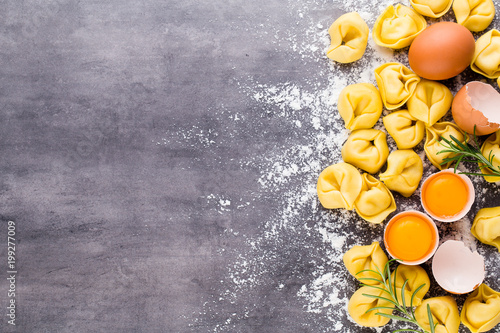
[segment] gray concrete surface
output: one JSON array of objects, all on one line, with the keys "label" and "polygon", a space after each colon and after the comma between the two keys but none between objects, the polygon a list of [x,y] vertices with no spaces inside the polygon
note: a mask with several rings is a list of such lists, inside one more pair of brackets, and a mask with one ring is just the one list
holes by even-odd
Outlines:
[{"label": "gray concrete surface", "polygon": [[[317,74],[306,60],[275,43],[275,31],[298,33],[309,23],[295,20],[301,6],[287,1],[166,1],[152,0],[130,1],[25,0],[0,2],[0,215],[2,223],[0,230],[0,332],[331,332],[334,324],[321,313],[307,312],[303,301],[296,296],[301,286],[313,281],[316,263],[326,264],[324,242],[318,237],[284,234],[257,283],[230,302],[226,296],[227,267],[249,248],[247,240],[262,233],[264,223],[280,209],[279,193],[263,190],[258,180],[262,175],[257,164],[244,162],[275,149],[303,143],[310,125],[299,130],[278,117],[278,106],[264,112],[262,105],[243,92],[239,84],[250,79],[275,84],[292,81],[305,82]],[[7,250],[6,237],[8,220],[16,223],[16,327],[7,324]],[[310,13],[325,23],[337,14],[335,0],[327,12],[322,2],[309,3]],[[372,332],[344,319],[342,331]],[[314,225],[313,212],[304,212],[304,224]],[[230,197],[229,211],[223,214],[219,203]],[[245,121],[234,122],[234,114],[247,115]],[[237,209],[238,202],[251,203]],[[312,246],[306,250],[302,245],[306,242]]]}]

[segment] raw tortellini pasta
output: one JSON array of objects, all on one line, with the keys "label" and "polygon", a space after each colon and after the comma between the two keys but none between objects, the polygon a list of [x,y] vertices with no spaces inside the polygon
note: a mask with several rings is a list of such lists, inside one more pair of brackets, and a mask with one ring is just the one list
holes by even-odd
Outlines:
[{"label": "raw tortellini pasta", "polygon": [[[348,312],[355,322],[362,326],[371,327],[378,327],[387,324],[390,320],[389,318],[374,314],[377,312],[385,313],[390,315],[393,311],[394,305],[388,301],[370,297],[362,295],[364,294],[376,296],[387,297],[387,292],[383,290],[383,285],[381,284],[374,287],[370,286],[364,286],[358,289],[349,300],[348,307]],[[387,307],[390,309],[382,309],[366,312],[375,307]]]},{"label": "raw tortellini pasta", "polygon": [[500,30],[492,29],[477,39],[474,55],[470,66],[472,70],[491,79],[497,79],[500,75],[500,57],[498,56],[500,52]]},{"label": "raw tortellini pasta", "polygon": [[369,285],[375,285],[380,283],[370,279],[375,279],[380,280],[380,276],[378,274],[363,270],[371,270],[375,272],[379,271],[383,271],[388,259],[385,253],[376,241],[369,245],[362,246],[358,245],[354,246],[344,254],[343,259],[344,264],[350,274],[363,283]]},{"label": "raw tortellini pasta", "polygon": [[453,0],[410,0],[410,3],[415,10],[419,13],[425,16],[433,18],[438,18],[444,15],[450,8],[452,4]]},{"label": "raw tortellini pasta", "polygon": [[407,104],[408,110],[411,115],[417,119],[423,121],[428,126],[432,126],[447,113],[451,106],[453,97],[451,91],[444,85],[438,82],[429,80],[421,80],[418,84],[413,95],[408,99]]},{"label": "raw tortellini pasta", "polygon": [[483,208],[479,210],[474,219],[473,224],[471,228],[471,232],[477,239],[483,243],[497,247],[497,248],[500,253],[500,207],[491,207],[489,208]]},{"label": "raw tortellini pasta", "polygon": [[383,108],[382,102],[379,91],[377,89],[373,84],[367,83],[359,83],[345,87],[340,93],[337,106],[340,114],[345,123],[345,127],[350,130],[354,130],[364,128],[372,128],[378,120],[382,112]]},{"label": "raw tortellini pasta", "polygon": [[377,224],[382,222],[390,213],[396,210],[396,204],[393,196],[389,189],[383,183],[372,176],[366,173],[362,175],[363,179],[363,185],[360,193],[354,205],[356,211],[360,217],[369,222]]},{"label": "raw tortellini pasta", "polygon": [[341,152],[344,161],[373,174],[379,171],[386,161],[389,154],[389,150],[386,139],[386,134],[380,130],[372,129],[360,129],[352,132],[343,146]]},{"label": "raw tortellini pasta", "polygon": [[408,101],[408,100],[413,94],[421,78],[405,66],[399,63],[387,63],[380,66],[375,69],[375,76],[384,105],[389,110],[393,110],[398,108]]},{"label": "raw tortellini pasta", "polygon": [[366,49],[369,32],[368,26],[358,13],[352,12],[340,16],[330,27],[328,31],[331,38],[331,44],[327,52],[327,56],[333,60],[342,63],[350,63],[360,59],[363,55]]},{"label": "raw tortellini pasta", "polygon": [[[494,167],[499,168],[500,166],[500,131],[496,131],[487,138],[481,147],[481,151],[482,155],[488,159],[492,156],[492,163]],[[484,176],[485,180],[489,182],[495,182],[500,181],[500,177],[492,175],[493,176]],[[492,174],[492,171],[488,168],[482,168],[482,172],[485,174]]]},{"label": "raw tortellini pasta", "polygon": [[385,183],[388,188],[401,194],[406,197],[408,197],[412,195],[418,187],[423,174],[423,163],[420,157],[412,150],[398,150],[391,152],[387,160],[387,170],[380,174],[380,179]]},{"label": "raw tortellini pasta", "polygon": [[320,203],[327,209],[344,208],[351,210],[354,208],[354,203],[361,190],[363,180],[361,175],[355,167],[347,163],[342,162],[329,166],[320,173],[317,184],[317,192]]},{"label": "raw tortellini pasta", "polygon": [[398,149],[407,149],[412,148],[419,144],[424,137],[425,131],[425,123],[415,118],[406,110],[399,110],[391,113],[384,117],[383,120],[384,125],[387,131],[396,142]]},{"label": "raw tortellini pasta", "polygon": [[461,315],[461,320],[464,325],[470,329],[470,331],[474,333],[479,332],[486,332],[490,330],[500,323],[500,292],[496,291],[484,284],[481,284],[475,291],[468,296],[462,308]]},{"label": "raw tortellini pasta", "polygon": [[397,3],[395,6],[391,5],[387,7],[383,13],[378,17],[374,25],[372,33],[374,41],[378,45],[394,49],[399,49],[410,45],[417,35],[425,29],[427,25],[426,19],[416,12],[411,8]]},{"label": "raw tortellini pasta", "polygon": [[420,306],[415,309],[415,316],[419,324],[426,330],[430,331],[429,316],[428,318],[427,304],[429,304],[432,315],[433,322],[435,325],[435,333],[458,333],[460,322],[460,318],[456,302],[452,296],[443,296],[441,297],[434,297],[423,300]]},{"label": "raw tortellini pasta", "polygon": [[450,122],[441,122],[426,128],[426,141],[424,147],[425,152],[427,157],[434,166],[441,170],[448,168],[452,162],[441,165],[445,158],[456,156],[452,153],[437,153],[446,149],[441,143],[440,137],[450,140],[451,135],[460,141],[460,142],[465,143],[468,139],[464,132],[455,124]]},{"label": "raw tortellini pasta", "polygon": [[492,21],[495,15],[495,8],[492,0],[454,0],[453,5],[453,9],[457,22],[471,31],[477,32],[482,31],[487,28]]},{"label": "raw tortellini pasta", "polygon": [[[405,306],[409,307],[410,305],[417,306],[421,304],[423,298],[429,289],[430,287],[430,280],[426,272],[422,267],[415,265],[410,266],[401,264],[397,268],[395,274],[391,275],[392,281],[396,288],[396,294],[398,297],[399,304],[402,304],[402,288],[405,282],[408,281],[405,287],[404,297],[405,301]],[[415,292],[422,284],[424,286],[415,293]],[[412,301],[412,296],[414,293],[413,302]]]}]

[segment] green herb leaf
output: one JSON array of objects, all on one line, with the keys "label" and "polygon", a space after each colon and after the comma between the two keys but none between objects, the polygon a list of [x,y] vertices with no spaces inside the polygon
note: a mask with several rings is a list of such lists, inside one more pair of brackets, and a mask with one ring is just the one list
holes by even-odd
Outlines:
[{"label": "green herb leaf", "polygon": [[376,315],[378,315],[392,319],[401,321],[413,323],[413,320],[408,319],[400,316],[392,315],[384,313],[381,313],[377,312]]},{"label": "green herb leaf", "polygon": [[388,298],[376,295],[364,294],[365,293],[361,294],[366,297],[378,299],[383,300],[395,305],[396,306],[400,305],[399,304],[393,300]]},{"label": "green herb leaf", "polygon": [[431,305],[427,304],[427,310],[429,322],[430,327],[431,331],[431,333],[435,333],[435,326],[433,320],[432,312],[431,311],[430,306]]},{"label": "green herb leaf", "polygon": [[[488,158],[484,156],[479,148],[480,146],[476,134],[476,126],[474,126],[473,139],[474,145],[462,142],[455,137],[451,135],[449,139],[440,136],[440,143],[445,149],[439,151],[437,154],[446,153],[454,154],[443,159],[441,165],[445,165],[455,163],[454,172],[457,174],[458,166],[463,162],[479,164],[478,165],[481,172],[459,172],[462,174],[480,176],[496,176],[500,177],[500,166],[495,166],[494,163],[492,151],[488,154]],[[483,169],[488,170],[488,173],[483,173]]]},{"label": "green herb leaf", "polygon": [[[391,275],[390,263],[401,261],[398,259],[390,259],[385,265],[382,272],[379,267],[375,266],[376,270],[363,270],[366,272],[370,272],[380,277],[380,280],[371,278],[363,278],[361,279],[381,282],[381,285],[373,285],[361,284],[361,285],[384,291],[387,295],[387,297],[378,295],[362,294],[363,296],[388,302],[390,304],[394,305],[394,307],[388,306],[379,306],[368,309],[365,313],[380,310],[389,310],[401,312],[401,316],[379,312],[374,313],[377,315],[392,319],[415,324],[419,329],[423,329],[416,320],[413,308],[413,302],[416,296],[417,292],[425,286],[425,284],[420,285],[411,295],[410,304],[410,310],[406,306],[406,302],[404,294],[408,283],[408,279],[405,280],[401,289],[401,296],[402,304],[398,302],[396,282],[397,266]],[[412,329],[400,329],[393,332],[408,332],[429,333],[425,330],[421,331]],[[394,275],[394,281],[390,278]],[[432,327],[432,333],[434,333],[434,327]]]}]

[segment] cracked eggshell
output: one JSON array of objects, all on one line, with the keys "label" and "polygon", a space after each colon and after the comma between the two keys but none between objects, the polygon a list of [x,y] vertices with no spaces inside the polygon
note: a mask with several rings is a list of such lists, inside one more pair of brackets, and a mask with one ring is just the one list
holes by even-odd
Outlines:
[{"label": "cracked eggshell", "polygon": [[485,274],[484,258],[475,251],[473,253],[462,241],[448,240],[439,247],[434,256],[432,262],[432,272],[436,281],[442,288],[451,293],[458,294],[463,294],[468,293],[476,289],[484,280]]},{"label": "cracked eggshell", "polygon": [[478,81],[472,81],[463,86],[457,93],[454,98],[452,105],[452,115],[455,122],[460,128],[470,134],[474,133],[474,124],[476,127],[476,135],[481,136],[491,134],[500,128],[500,110],[497,105],[500,105],[500,94],[491,85]]}]

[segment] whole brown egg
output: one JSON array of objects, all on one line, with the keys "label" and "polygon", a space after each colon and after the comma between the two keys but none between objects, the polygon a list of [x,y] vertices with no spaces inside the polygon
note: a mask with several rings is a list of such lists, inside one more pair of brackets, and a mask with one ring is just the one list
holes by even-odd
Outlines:
[{"label": "whole brown egg", "polygon": [[418,35],[412,43],[409,50],[408,57],[410,66],[415,73],[424,78],[432,80],[444,80],[458,75],[470,65],[475,49],[475,41],[471,32],[466,28],[454,22],[439,22],[428,27]]}]

